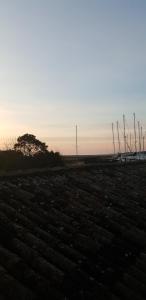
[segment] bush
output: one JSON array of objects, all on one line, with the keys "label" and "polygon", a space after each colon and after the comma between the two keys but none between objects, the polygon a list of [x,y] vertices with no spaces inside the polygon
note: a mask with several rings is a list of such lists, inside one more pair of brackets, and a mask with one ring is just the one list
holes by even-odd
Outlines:
[{"label": "bush", "polygon": [[7,150],[5,151],[0,151],[0,169],[3,170],[12,170],[25,169],[38,168],[42,168],[52,166],[63,165],[63,160],[61,156],[58,152],[48,151],[45,153],[38,153],[32,156],[27,156],[22,153],[23,152],[12,150]]}]

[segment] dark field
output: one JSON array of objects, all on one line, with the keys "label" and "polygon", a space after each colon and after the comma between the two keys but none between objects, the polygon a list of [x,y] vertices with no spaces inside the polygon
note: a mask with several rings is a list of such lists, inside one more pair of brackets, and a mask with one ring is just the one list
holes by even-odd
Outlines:
[{"label": "dark field", "polygon": [[124,165],[117,164],[89,165],[32,175],[15,176],[8,178],[0,177],[0,300],[9,299],[27,300],[38,299],[42,300],[49,299],[75,299],[96,299],[118,300],[135,299],[146,299],[146,163],[137,163]]}]

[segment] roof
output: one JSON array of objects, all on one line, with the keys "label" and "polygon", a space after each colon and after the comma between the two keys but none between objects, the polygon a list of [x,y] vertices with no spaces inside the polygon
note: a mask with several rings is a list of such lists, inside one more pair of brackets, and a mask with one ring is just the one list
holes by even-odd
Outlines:
[{"label": "roof", "polygon": [[0,299],[17,299],[21,300],[44,299],[110,299],[114,300],[123,299],[146,299],[146,286],[145,282],[146,266],[146,204],[145,200],[146,186],[145,180],[146,170],[146,164],[138,163],[139,164],[91,166],[80,167],[76,169],[52,172],[44,172],[43,174],[19,176],[0,179]]}]

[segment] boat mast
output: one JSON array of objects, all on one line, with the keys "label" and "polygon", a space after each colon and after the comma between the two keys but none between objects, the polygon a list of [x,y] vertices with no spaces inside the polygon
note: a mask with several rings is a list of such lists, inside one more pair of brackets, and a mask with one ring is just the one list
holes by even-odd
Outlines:
[{"label": "boat mast", "polygon": [[76,124],[76,158],[78,155],[78,126]]},{"label": "boat mast", "polygon": [[140,126],[140,122],[138,120],[138,131],[139,145],[139,152],[141,152],[141,133]]},{"label": "boat mast", "polygon": [[137,152],[137,141],[136,128],[136,118],[135,113],[133,114],[134,118],[134,139],[135,149],[136,154]]},{"label": "boat mast", "polygon": [[121,153],[121,145],[120,141],[119,128],[119,122],[117,120],[117,131],[118,139],[119,151],[120,155]]},{"label": "boat mast", "polygon": [[126,155],[126,133],[125,120],[125,116],[123,113],[123,120],[124,134],[123,133],[124,141],[124,151]]},{"label": "boat mast", "polygon": [[113,140],[113,144],[114,156],[116,151],[115,148],[115,141],[114,128],[114,124],[112,122],[112,132]]}]

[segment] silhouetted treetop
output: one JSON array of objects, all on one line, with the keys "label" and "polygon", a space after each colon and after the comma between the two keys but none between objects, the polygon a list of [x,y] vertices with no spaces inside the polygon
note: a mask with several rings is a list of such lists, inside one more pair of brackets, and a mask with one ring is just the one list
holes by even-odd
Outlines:
[{"label": "silhouetted treetop", "polygon": [[26,133],[26,134],[23,135],[18,137],[17,142],[14,146],[14,150],[22,153],[23,155],[28,156],[33,156],[39,154],[44,154],[48,152],[47,148],[49,147],[44,143],[38,140],[34,135]]}]

